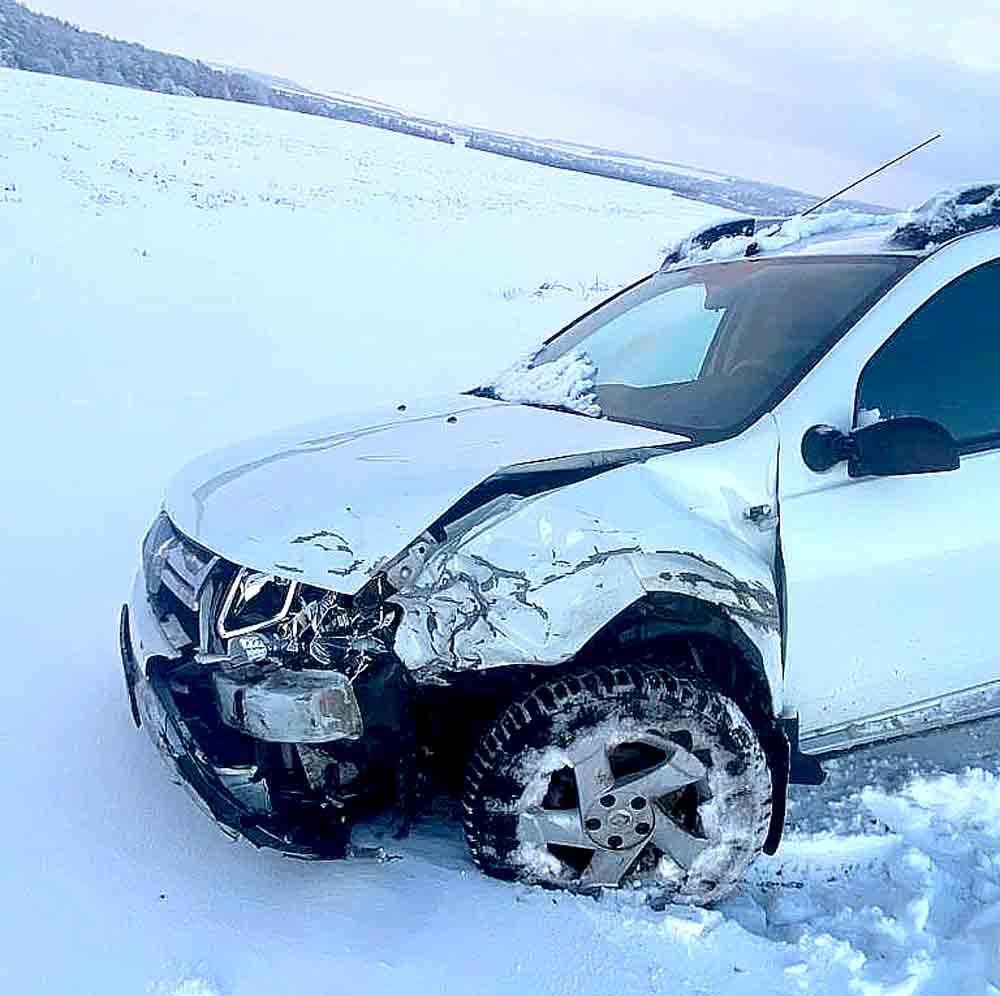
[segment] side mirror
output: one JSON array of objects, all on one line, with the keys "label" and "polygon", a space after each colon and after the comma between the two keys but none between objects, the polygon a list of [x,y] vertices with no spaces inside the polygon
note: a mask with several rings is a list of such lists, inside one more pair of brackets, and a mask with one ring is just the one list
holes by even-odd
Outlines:
[{"label": "side mirror", "polygon": [[874,476],[894,476],[948,471],[958,469],[960,464],[957,444],[946,428],[934,421],[919,417],[902,417],[875,423],[846,434],[829,426],[819,425],[811,427],[803,438],[801,450],[804,461],[811,470],[822,473],[842,461],[848,461],[848,472],[851,477]]}]

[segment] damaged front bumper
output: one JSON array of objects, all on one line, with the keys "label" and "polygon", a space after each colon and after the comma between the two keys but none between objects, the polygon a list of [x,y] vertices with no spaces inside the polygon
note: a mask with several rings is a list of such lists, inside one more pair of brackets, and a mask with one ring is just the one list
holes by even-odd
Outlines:
[{"label": "damaged front bumper", "polygon": [[[133,720],[147,732],[165,762],[191,796],[229,835],[303,858],[341,858],[348,855],[353,806],[378,781],[372,742],[377,739],[395,766],[404,752],[399,730],[380,730],[382,724],[400,726],[386,712],[385,703],[402,700],[401,668],[372,667],[357,683],[338,671],[277,671],[241,681],[239,671],[227,673],[200,658],[204,657],[171,615],[161,619],[150,600],[141,571],[120,617],[120,651]],[[366,710],[373,729],[370,736],[361,710]],[[215,606],[206,604],[202,611],[215,613]]]},{"label": "damaged front bumper", "polygon": [[[237,796],[241,772],[221,770],[211,763],[200,747],[181,713],[162,673],[162,662],[171,659],[150,660],[147,673],[135,656],[134,643],[142,639],[133,633],[133,620],[142,620],[143,612],[132,612],[134,601],[122,607],[120,626],[121,653],[127,689],[134,721],[145,730],[169,769],[201,809],[206,812],[233,838],[243,837],[257,846],[277,849],[285,853],[307,858],[335,858],[344,856],[346,824],[342,833],[325,832],[314,834],[292,833],[282,818],[267,818],[261,811]],[[142,635],[155,638],[155,630],[145,629]],[[249,789],[252,783],[242,778],[244,788]],[[147,622],[157,623],[150,613]]]}]

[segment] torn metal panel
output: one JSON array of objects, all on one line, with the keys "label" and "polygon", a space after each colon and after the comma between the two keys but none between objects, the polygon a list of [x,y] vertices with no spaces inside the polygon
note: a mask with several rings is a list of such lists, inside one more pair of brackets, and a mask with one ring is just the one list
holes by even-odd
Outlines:
[{"label": "torn metal panel", "polygon": [[226,790],[239,802],[252,811],[270,815],[275,814],[267,781],[262,776],[260,769],[257,765],[224,766],[216,766],[215,771]]},{"label": "torn metal panel", "polygon": [[780,709],[780,628],[774,569],[775,530],[763,530],[744,514],[746,508],[773,502],[774,430],[769,420],[746,436],[721,487],[700,470],[695,449],[624,466],[558,490],[521,499],[499,498],[448,527],[445,541],[437,544],[423,536],[420,564],[402,556],[413,572],[390,600],[404,609],[394,644],[399,657],[424,680],[445,669],[463,670],[514,663],[555,664],[570,659],[599,629],[648,592],[676,592],[719,606],[760,652],[776,709]]}]

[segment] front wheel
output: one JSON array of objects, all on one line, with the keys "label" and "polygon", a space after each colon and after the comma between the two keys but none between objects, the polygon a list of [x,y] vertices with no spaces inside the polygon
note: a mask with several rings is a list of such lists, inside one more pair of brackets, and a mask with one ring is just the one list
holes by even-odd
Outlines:
[{"label": "front wheel", "polygon": [[477,866],[494,876],[580,890],[637,883],[679,902],[704,905],[733,889],[761,850],[771,817],[771,781],[768,763],[754,728],[734,703],[697,678],[681,678],[660,667],[638,665],[597,669],[547,682],[509,707],[483,739],[468,768],[463,806],[467,841]]}]

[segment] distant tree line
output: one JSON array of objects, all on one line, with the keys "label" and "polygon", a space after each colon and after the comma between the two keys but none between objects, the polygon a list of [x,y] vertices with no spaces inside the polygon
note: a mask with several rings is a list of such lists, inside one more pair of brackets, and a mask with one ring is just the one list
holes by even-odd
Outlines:
[{"label": "distant tree line", "polygon": [[[466,144],[468,148],[567,170],[592,174],[644,185],[665,188],[679,195],[738,211],[777,216],[800,212],[813,205],[818,198],[801,192],[761,182],[720,175],[709,179],[671,171],[668,164],[605,157],[595,153],[579,154],[564,148],[543,145],[527,139],[509,137],[487,132],[472,132]],[[853,201],[837,200],[830,209],[846,207],[866,211],[883,209]]]},{"label": "distant tree line", "polygon": [[39,72],[182,96],[196,96],[243,102],[355,122],[449,143],[454,142],[450,132],[399,115],[322,96],[275,88],[246,73],[217,70],[205,64],[83,30],[67,22],[34,12],[15,0],[0,0],[0,67]]}]

